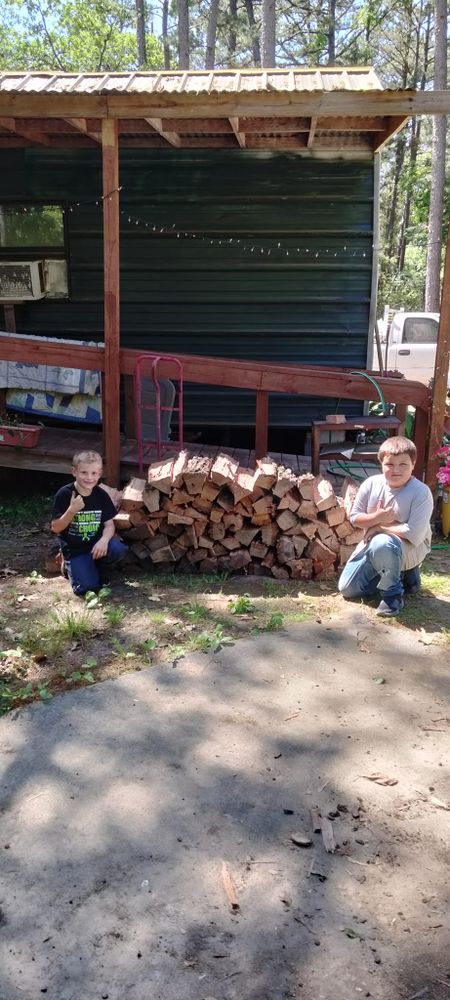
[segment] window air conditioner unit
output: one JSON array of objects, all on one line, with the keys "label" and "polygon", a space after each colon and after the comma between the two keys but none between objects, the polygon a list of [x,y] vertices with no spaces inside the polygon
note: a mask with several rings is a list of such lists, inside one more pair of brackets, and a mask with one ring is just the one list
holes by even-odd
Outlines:
[{"label": "window air conditioner unit", "polygon": [[12,262],[0,262],[0,300],[7,301],[17,301],[39,299],[45,296],[46,288],[43,261],[26,262],[22,261]]}]

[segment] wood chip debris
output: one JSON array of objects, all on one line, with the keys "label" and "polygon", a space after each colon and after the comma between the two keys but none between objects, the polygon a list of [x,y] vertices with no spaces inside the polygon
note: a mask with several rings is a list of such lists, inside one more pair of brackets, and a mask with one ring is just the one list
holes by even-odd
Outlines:
[{"label": "wood chip debris", "polygon": [[305,835],[300,832],[293,832],[290,837],[291,841],[297,846],[305,848],[312,846],[312,842],[311,838]]},{"label": "wood chip debris", "polygon": [[380,773],[375,773],[368,775],[361,775],[361,777],[376,783],[383,786],[393,786],[398,784],[398,779],[392,778],[388,776],[384,775]]},{"label": "wood chip debris", "polygon": [[229,903],[233,911],[239,910],[240,906],[235,888],[226,862],[222,862],[221,874],[223,886]]},{"label": "wood chip debris", "polygon": [[319,811],[317,807],[312,807],[310,810],[311,823],[312,829],[314,833],[321,833],[321,816]]},{"label": "wood chip debris", "polygon": [[334,833],[331,821],[326,817],[321,816],[320,821],[322,838],[325,849],[327,853],[334,853],[336,849],[336,844],[334,838]]}]

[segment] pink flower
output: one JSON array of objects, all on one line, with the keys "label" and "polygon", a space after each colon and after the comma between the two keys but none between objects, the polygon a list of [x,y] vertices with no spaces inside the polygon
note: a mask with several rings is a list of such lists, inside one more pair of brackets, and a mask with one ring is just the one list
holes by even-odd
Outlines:
[{"label": "pink flower", "polygon": [[450,465],[446,465],[439,469],[436,476],[440,484],[444,486],[450,486]]},{"label": "pink flower", "polygon": [[447,458],[450,454],[450,445],[446,446],[443,446],[436,451],[435,454],[437,456]]}]

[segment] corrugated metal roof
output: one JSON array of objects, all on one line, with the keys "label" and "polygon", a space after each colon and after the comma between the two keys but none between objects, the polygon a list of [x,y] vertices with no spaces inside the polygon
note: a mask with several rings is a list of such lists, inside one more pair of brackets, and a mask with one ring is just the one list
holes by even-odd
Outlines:
[{"label": "corrugated metal roof", "polygon": [[204,71],[166,71],[123,73],[67,73],[41,72],[0,72],[0,92],[39,94],[56,94],[71,93],[104,95],[109,94],[139,94],[184,93],[188,94],[272,92],[363,91],[383,90],[382,86],[372,67],[350,67],[271,69],[222,70]]}]

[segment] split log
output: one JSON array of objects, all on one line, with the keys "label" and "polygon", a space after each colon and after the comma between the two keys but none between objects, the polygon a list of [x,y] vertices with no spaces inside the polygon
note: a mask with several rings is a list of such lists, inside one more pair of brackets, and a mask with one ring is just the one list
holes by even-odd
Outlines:
[{"label": "split log", "polygon": [[328,508],[336,506],[336,499],[332,484],[329,480],[322,476],[318,476],[314,479],[313,488],[313,499],[318,511],[324,511]]},{"label": "split log", "polygon": [[210,476],[212,482],[220,486],[233,483],[237,475],[239,466],[238,462],[229,456],[221,452],[214,461],[211,469]]},{"label": "split log", "polygon": [[242,529],[244,523],[242,515],[233,513],[225,513],[223,519],[223,523],[227,531],[234,533]]},{"label": "split log", "polygon": [[121,504],[121,510],[128,512],[130,512],[142,506],[144,489],[146,484],[144,479],[133,478],[125,488],[123,492]]},{"label": "split log", "polygon": [[270,490],[277,480],[278,476],[278,469],[276,464],[268,458],[263,458],[265,459],[258,460],[254,483],[254,489],[257,487],[264,490]]},{"label": "split log", "polygon": [[205,457],[199,456],[190,457],[183,472],[183,483],[187,493],[191,496],[201,494],[209,475],[213,461]]}]

